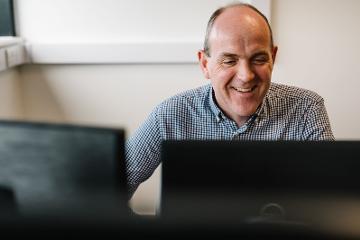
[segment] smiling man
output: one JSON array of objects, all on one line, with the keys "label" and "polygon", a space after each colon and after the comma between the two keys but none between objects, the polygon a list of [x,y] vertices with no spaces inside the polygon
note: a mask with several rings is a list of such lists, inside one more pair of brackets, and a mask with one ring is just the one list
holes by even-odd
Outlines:
[{"label": "smiling man", "polygon": [[270,28],[264,18],[259,13],[248,7],[237,7],[233,6],[216,12],[208,28],[204,50],[198,53],[202,69],[206,78],[210,80],[214,91],[216,103],[225,114],[240,126],[245,123],[261,104],[270,86],[271,74],[277,50],[273,45]]},{"label": "smiling man", "polygon": [[209,80],[210,84],[181,93],[166,100],[158,105],[134,134],[128,140],[126,144],[126,152],[128,176],[131,192],[135,191],[139,184],[149,178],[160,163],[161,141],[171,139],[190,139],[259,140],[334,140],[323,99],[317,94],[311,91],[295,87],[271,83],[271,77],[277,49],[273,42],[272,31],[266,17],[251,5],[240,3],[225,6],[215,11],[211,17],[208,23],[203,50],[198,52],[199,63],[205,78]]}]

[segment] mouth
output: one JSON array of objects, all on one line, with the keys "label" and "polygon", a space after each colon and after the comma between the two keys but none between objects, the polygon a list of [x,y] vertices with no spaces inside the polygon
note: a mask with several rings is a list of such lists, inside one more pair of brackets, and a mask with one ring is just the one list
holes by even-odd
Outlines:
[{"label": "mouth", "polygon": [[233,89],[240,93],[249,93],[253,91],[256,87],[257,86],[254,86],[250,88],[233,87],[231,88]]}]

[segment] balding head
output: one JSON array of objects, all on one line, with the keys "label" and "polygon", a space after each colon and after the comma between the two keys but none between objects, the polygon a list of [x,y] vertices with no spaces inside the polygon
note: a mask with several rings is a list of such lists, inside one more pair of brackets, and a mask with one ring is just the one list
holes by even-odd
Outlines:
[{"label": "balding head", "polygon": [[[242,3],[234,3],[223,7],[218,9],[213,13],[208,22],[207,27],[204,44],[204,51],[206,55],[210,56],[210,38],[214,28],[214,26],[220,28],[244,28],[250,30],[252,30],[248,28],[256,29],[260,31],[266,31],[269,39],[269,47],[272,49],[274,46],[272,32],[270,25],[266,17],[257,9],[250,4]],[[227,25],[223,26],[221,23],[217,24],[219,18],[228,18]]]}]

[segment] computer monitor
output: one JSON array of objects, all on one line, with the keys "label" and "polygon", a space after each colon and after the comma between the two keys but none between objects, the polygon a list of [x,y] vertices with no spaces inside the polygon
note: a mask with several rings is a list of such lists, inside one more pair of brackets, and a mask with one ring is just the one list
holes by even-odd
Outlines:
[{"label": "computer monitor", "polygon": [[213,222],[220,223],[216,226],[230,224],[269,222],[282,224],[326,226],[326,229],[348,227],[354,230],[355,220],[360,221],[360,141],[319,141],[309,142],[287,141],[238,141],[216,140],[165,140],[162,145],[162,176],[160,216],[178,221]]},{"label": "computer monitor", "polygon": [[0,187],[1,201],[8,204],[14,213],[23,217],[44,216],[64,217],[65,220],[74,217],[91,219],[101,216],[110,218],[110,214],[116,215],[129,214],[124,155],[124,129],[97,127],[63,124],[26,122],[18,121],[0,121]]}]

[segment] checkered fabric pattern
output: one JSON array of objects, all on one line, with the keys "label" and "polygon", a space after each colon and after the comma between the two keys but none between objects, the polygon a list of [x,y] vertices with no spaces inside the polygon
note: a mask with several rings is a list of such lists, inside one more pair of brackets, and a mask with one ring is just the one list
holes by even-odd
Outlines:
[{"label": "checkered fabric pattern", "polygon": [[261,105],[255,114],[251,116],[245,124],[239,127],[221,111],[215,102],[211,85],[207,85],[178,94],[164,101],[153,110],[145,121],[126,142],[126,155],[129,187],[132,193],[137,189],[138,185],[150,177],[160,163],[161,140],[177,139],[178,140],[185,139],[200,140],[204,139],[219,140],[298,140],[302,141],[313,140],[334,140],[323,98],[311,91],[281,84],[271,83],[270,88]]}]

